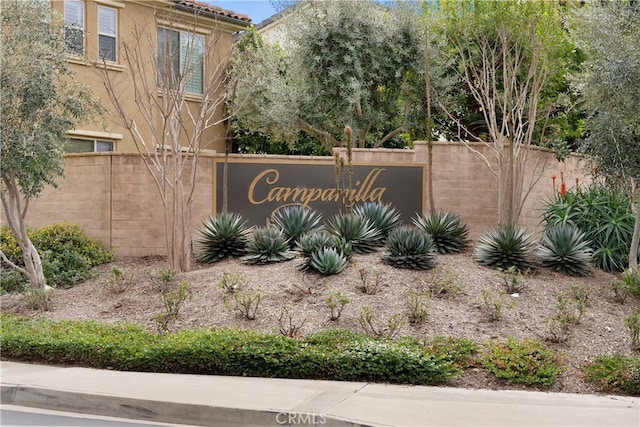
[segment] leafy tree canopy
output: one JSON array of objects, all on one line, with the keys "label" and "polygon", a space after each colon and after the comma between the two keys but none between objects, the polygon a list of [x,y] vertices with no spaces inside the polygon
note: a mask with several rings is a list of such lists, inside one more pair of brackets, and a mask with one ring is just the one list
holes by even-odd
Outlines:
[{"label": "leafy tree canopy", "polygon": [[[403,93],[407,94],[407,82],[411,73],[420,73],[423,46],[419,33],[411,23],[397,18],[393,11],[370,1],[328,2],[302,2],[287,18],[285,35],[278,45],[265,44],[257,61],[252,64],[260,76],[250,80],[256,93],[253,104],[239,114],[241,124],[251,130],[265,132],[281,139],[295,140],[299,130],[320,139],[328,147],[340,145],[345,127],[351,126],[356,146],[380,145],[407,128]],[[255,86],[261,80],[263,84]]]},{"label": "leafy tree canopy", "polygon": [[2,25],[1,73],[0,82],[2,94],[1,101],[2,179],[16,179],[23,194],[29,198],[37,196],[46,185],[55,185],[55,179],[63,174],[63,150],[67,137],[66,132],[78,126],[82,120],[99,112],[100,104],[90,93],[86,87],[73,80],[68,67],[64,41],[64,31],[58,16],[52,16],[51,4],[45,0],[30,1],[8,0],[1,3]]}]

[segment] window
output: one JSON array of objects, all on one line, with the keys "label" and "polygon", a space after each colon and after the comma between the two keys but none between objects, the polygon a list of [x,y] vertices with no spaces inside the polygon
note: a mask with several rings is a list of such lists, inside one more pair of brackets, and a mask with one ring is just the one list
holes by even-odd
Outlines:
[{"label": "window", "polygon": [[112,141],[88,139],[82,139],[70,138],[65,148],[66,153],[100,152],[109,152],[114,151],[114,142]]},{"label": "window", "polygon": [[114,62],[116,61],[116,49],[117,41],[116,37],[117,33],[117,11],[114,9],[102,6],[98,6],[98,45],[99,59]]},{"label": "window", "polygon": [[178,88],[179,85],[184,85],[187,93],[203,94],[203,61],[204,37],[196,34],[162,28],[158,28],[158,77],[157,82],[159,86],[167,82],[171,88]]},{"label": "window", "polygon": [[82,1],[74,0],[64,0],[65,37],[66,46],[69,52],[75,54],[80,55],[84,55],[84,4]]}]

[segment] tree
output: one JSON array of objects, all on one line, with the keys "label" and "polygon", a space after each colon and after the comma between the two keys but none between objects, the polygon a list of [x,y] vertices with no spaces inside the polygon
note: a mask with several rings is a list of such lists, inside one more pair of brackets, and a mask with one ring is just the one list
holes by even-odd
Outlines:
[{"label": "tree", "polygon": [[[163,27],[156,27],[156,20],[136,23],[130,34],[122,38],[120,50],[126,71],[115,73],[104,67],[98,68],[119,123],[129,132],[144,163],[156,186],[162,205],[168,265],[178,272],[189,271],[192,252],[192,215],[198,165],[206,132],[230,119],[223,109],[229,92],[235,82],[228,72],[233,46],[231,35],[221,24],[208,22],[210,30],[206,36],[195,31],[204,25],[198,13],[182,13],[168,9],[155,13],[163,23]],[[126,99],[135,98],[135,111],[128,111]]]},{"label": "tree", "polygon": [[285,17],[286,35],[279,45],[269,45],[262,48],[264,63],[271,62],[271,66],[263,66],[264,83],[254,87],[256,95],[250,107],[238,114],[241,124],[248,129],[270,134],[282,140],[294,141],[300,131],[317,138],[328,148],[342,145],[344,130],[348,125],[353,131],[354,147],[381,146],[409,128],[407,109],[408,80],[412,72],[421,72],[422,46],[418,29],[402,23],[393,10],[369,1],[349,2],[301,2]]},{"label": "tree", "polygon": [[40,288],[47,287],[41,259],[27,234],[25,221],[31,199],[39,196],[47,185],[56,186],[56,179],[63,176],[64,168],[63,154],[68,132],[101,112],[101,106],[86,87],[74,81],[68,67],[65,49],[64,28],[59,17],[52,12],[50,1],[36,0],[28,2],[17,0],[3,0],[0,5],[2,23],[1,76],[1,159],[2,164],[0,194],[6,220],[14,235],[23,254],[24,268],[13,263],[0,251],[1,260],[25,275],[33,287]]},{"label": "tree", "polygon": [[[516,225],[529,191],[541,176],[544,165],[531,158],[531,145],[545,145],[545,124],[552,111],[549,107],[553,104],[543,95],[552,81],[563,76],[566,68],[565,52],[571,48],[564,33],[558,3],[529,0],[516,2],[463,0],[455,1],[444,0],[440,4],[444,32],[451,50],[456,59],[452,71],[457,74],[476,107],[471,109],[481,117],[480,125],[472,127],[459,114],[459,104],[449,105],[440,101],[439,105],[460,130],[457,138],[477,155],[496,178],[498,186],[499,225]],[[536,170],[533,181],[524,183],[525,165]],[[469,144],[468,138],[483,144],[488,154],[484,154]]]},{"label": "tree", "polygon": [[[604,2],[591,2],[585,7],[576,11],[573,21],[572,32],[576,40],[588,57],[574,83],[581,96],[589,114],[586,124],[587,135],[581,148],[595,159],[599,172],[610,177],[618,177],[633,183],[632,192],[640,186],[640,110],[637,103],[640,98],[640,3],[633,1],[610,1]],[[640,239],[640,194],[635,195],[635,224],[629,257],[630,268],[638,268],[638,249]]]}]

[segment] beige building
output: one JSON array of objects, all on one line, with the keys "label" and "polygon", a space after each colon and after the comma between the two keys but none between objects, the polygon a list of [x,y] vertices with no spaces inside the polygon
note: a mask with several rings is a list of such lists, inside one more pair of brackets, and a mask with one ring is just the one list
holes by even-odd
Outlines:
[{"label": "beige building", "polygon": [[[161,67],[177,82],[184,82],[185,104],[182,109],[195,111],[205,98],[211,98],[211,74],[218,71],[229,57],[233,33],[242,30],[250,24],[250,17],[191,0],[52,0],[52,7],[64,18],[66,42],[71,66],[77,80],[87,85],[103,102],[108,111],[104,122],[89,125],[69,132],[70,142],[67,152],[102,152],[106,151],[137,152],[133,138],[123,125],[121,116],[113,106],[104,83],[106,77],[113,82],[113,93],[120,104],[126,117],[144,124],[145,118],[136,102],[134,73],[147,83],[145,89],[151,96],[148,101],[162,106]],[[200,148],[224,151],[225,125],[219,122],[203,132]],[[153,140],[151,126],[139,126],[143,140]],[[138,51],[143,67],[132,66],[131,53],[134,49]],[[214,115],[221,118],[223,109],[217,108]],[[182,135],[190,133],[188,120]],[[157,119],[156,128],[163,123]]]}]

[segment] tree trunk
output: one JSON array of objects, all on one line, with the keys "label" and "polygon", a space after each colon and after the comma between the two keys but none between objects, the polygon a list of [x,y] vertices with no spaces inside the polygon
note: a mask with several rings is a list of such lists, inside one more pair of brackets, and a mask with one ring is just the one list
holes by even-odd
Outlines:
[{"label": "tree trunk", "polygon": [[25,265],[24,269],[14,265],[10,265],[25,274],[31,286],[37,289],[44,289],[47,287],[45,278],[42,267],[42,259],[28,236],[25,221],[25,217],[29,200],[24,201],[26,206],[22,207],[22,195],[20,191],[15,176],[2,178],[7,190],[0,193],[7,222],[12,231],[23,254],[23,260]]},{"label": "tree trunk", "polygon": [[633,235],[631,243],[629,258],[629,267],[633,269],[638,269],[638,251],[640,243],[640,200],[636,197],[635,208],[635,223]]}]

